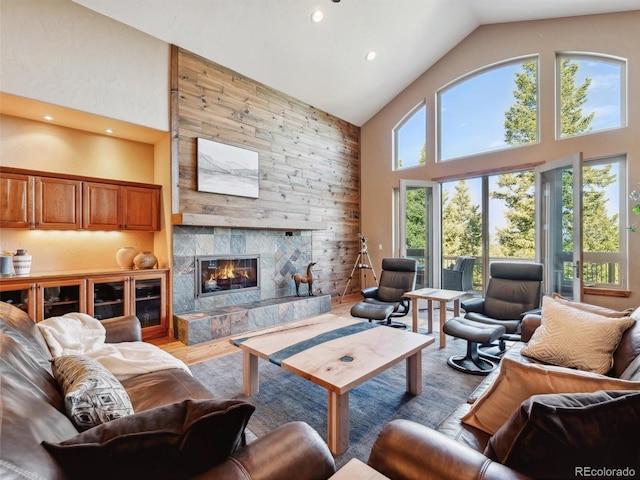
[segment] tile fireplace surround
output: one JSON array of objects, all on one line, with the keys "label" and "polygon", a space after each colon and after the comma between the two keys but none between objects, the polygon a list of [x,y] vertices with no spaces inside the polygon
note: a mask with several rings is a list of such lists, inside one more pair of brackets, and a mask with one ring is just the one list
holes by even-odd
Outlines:
[{"label": "tile fireplace surround", "polygon": [[[174,330],[179,340],[188,345],[319,314],[328,312],[331,308],[330,295],[307,296],[306,284],[301,290],[302,297],[296,297],[293,276],[296,272],[304,273],[308,263],[312,261],[311,231],[295,231],[288,235],[283,231],[210,227],[173,226],[173,275],[172,280],[173,296]],[[236,291],[209,296],[196,297],[196,256],[237,256],[254,255],[259,257],[260,288]]]}]

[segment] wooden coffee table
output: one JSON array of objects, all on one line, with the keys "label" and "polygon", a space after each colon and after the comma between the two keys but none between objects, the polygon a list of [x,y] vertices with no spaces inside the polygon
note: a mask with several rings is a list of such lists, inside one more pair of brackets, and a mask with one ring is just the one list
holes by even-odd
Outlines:
[{"label": "wooden coffee table", "polygon": [[258,356],[327,389],[328,393],[327,432],[327,442],[330,450],[335,456],[345,452],[349,444],[349,391],[369,379],[406,358],[406,390],[415,395],[420,394],[422,389],[422,366],[421,357],[422,349],[436,341],[431,337],[384,326],[373,325],[355,318],[326,314],[249,333],[242,337],[231,338],[230,342],[243,350],[243,384],[244,394],[250,396],[259,392]]},{"label": "wooden coffee table", "polygon": [[412,331],[418,332],[418,300],[425,299],[428,301],[428,324],[427,333],[432,333],[433,329],[433,301],[439,302],[440,335],[440,348],[446,347],[446,336],[443,331],[443,326],[446,320],[446,304],[450,301],[454,301],[454,317],[460,316],[460,298],[467,296],[466,292],[460,291],[431,288],[424,288],[409,292],[404,294],[404,296],[412,299]]}]

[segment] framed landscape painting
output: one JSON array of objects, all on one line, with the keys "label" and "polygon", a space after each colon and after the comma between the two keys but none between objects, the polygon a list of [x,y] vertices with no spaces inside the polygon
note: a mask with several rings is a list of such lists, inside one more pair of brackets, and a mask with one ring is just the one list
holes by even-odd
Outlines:
[{"label": "framed landscape painting", "polygon": [[207,139],[197,138],[197,191],[255,198],[259,198],[259,160],[257,152],[216,142]]}]

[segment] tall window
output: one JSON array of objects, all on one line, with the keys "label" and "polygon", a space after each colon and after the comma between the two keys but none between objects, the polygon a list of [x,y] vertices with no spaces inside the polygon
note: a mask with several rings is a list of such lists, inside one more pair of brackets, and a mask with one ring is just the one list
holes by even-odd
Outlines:
[{"label": "tall window", "polygon": [[562,138],[614,128],[623,127],[626,123],[626,62],[621,59],[606,56],[571,54],[557,54],[556,66],[557,98],[556,131],[557,138]]},{"label": "tall window", "polygon": [[440,160],[446,160],[538,142],[538,57],[527,57],[498,64],[466,76],[438,92],[438,148]]},{"label": "tall window", "polygon": [[442,263],[445,268],[460,255],[471,255],[476,257],[473,280],[475,290],[481,290],[484,282],[483,273],[491,262],[500,260],[521,261],[532,261],[535,257],[534,184],[535,178],[532,170],[523,171],[486,176],[442,183]]},{"label": "tall window", "polygon": [[393,130],[394,158],[394,170],[402,169],[426,164],[426,106],[422,103],[404,117]]},{"label": "tall window", "polygon": [[481,177],[441,183],[442,233],[441,251],[442,257],[442,265],[445,269],[455,262],[457,257],[462,255],[475,256],[473,281],[474,289],[481,290],[482,286],[483,227],[483,216],[482,201],[483,182]]},{"label": "tall window", "polygon": [[624,157],[615,157],[602,160],[585,162],[583,170],[583,255],[584,264],[583,277],[584,286],[597,286],[613,288],[626,288],[626,227],[623,223],[626,218],[626,199],[624,183],[626,162]]}]

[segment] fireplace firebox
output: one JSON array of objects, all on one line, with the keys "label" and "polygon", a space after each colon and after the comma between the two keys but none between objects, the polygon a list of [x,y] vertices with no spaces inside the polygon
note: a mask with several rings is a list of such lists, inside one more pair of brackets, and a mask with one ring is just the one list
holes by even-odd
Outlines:
[{"label": "fireplace firebox", "polygon": [[200,256],[196,257],[196,298],[243,290],[259,288],[259,255],[247,256]]}]

